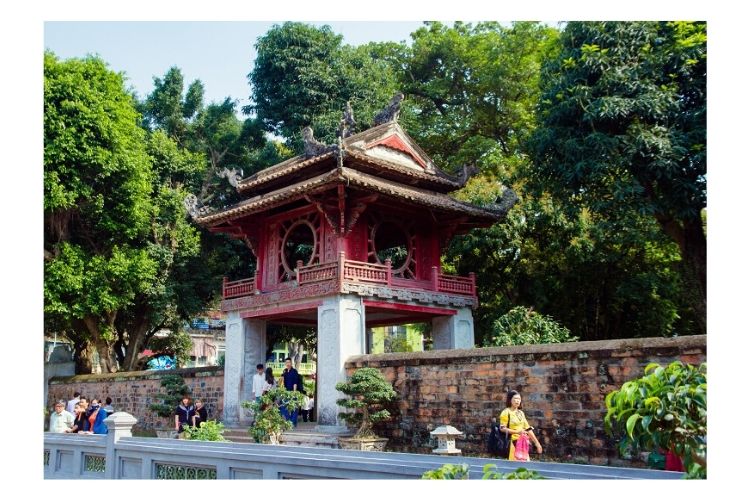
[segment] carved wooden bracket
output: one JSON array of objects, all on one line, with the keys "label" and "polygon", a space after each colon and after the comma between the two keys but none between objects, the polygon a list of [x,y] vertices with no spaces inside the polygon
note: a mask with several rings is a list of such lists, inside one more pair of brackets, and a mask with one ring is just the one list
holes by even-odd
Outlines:
[{"label": "carved wooden bracket", "polygon": [[352,229],[361,215],[369,205],[378,199],[379,194],[369,194],[357,197],[350,197],[347,201],[347,196],[345,192],[345,187],[343,184],[338,186],[336,195],[330,194],[323,197],[316,197],[312,195],[305,195],[305,199],[310,203],[313,204],[325,219],[333,230],[335,234],[346,236]]}]

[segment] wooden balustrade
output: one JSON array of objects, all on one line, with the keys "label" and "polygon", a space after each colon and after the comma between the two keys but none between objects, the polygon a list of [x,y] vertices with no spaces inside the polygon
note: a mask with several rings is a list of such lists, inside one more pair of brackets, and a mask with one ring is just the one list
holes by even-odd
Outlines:
[{"label": "wooden balustrade", "polygon": [[[394,277],[390,261],[386,261],[386,265],[356,261],[345,259],[342,252],[337,261],[303,266],[299,261],[295,270],[296,282],[298,286],[340,279],[349,282],[355,282],[384,285],[399,288],[422,289],[445,293],[476,297],[476,281],[474,273],[470,273],[469,277],[464,277],[441,274],[437,266],[433,266],[429,280],[417,280]],[[237,281],[229,282],[225,277],[223,285],[223,298],[227,299],[241,297],[255,294],[258,290],[256,277]]]},{"label": "wooden balustrade", "polygon": [[255,283],[256,279],[255,277],[231,282],[225,277],[223,283],[223,298],[226,299],[245,296],[254,294],[256,289]]}]

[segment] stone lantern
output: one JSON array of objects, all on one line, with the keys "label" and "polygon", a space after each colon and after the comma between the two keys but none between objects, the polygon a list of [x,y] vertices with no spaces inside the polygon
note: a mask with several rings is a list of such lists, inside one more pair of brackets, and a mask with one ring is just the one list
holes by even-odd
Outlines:
[{"label": "stone lantern", "polygon": [[461,455],[461,450],[455,448],[455,440],[457,436],[463,436],[464,434],[452,426],[448,425],[446,426],[441,426],[432,431],[430,434],[434,436],[438,439],[438,447],[432,450],[433,453],[444,455]]}]

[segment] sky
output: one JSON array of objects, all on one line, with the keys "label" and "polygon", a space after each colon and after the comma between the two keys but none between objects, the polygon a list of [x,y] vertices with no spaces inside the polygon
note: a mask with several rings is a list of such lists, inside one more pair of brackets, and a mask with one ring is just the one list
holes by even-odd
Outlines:
[{"label": "sky", "polygon": [[[591,20],[688,19],[708,21],[709,45],[708,169],[709,371],[711,390],[709,433],[712,449],[709,481],[669,483],[646,482],[636,489],[624,483],[540,481],[531,486],[516,482],[499,486],[480,480],[458,485],[435,482],[384,482],[358,482],[355,489],[328,482],[309,482],[288,494],[332,498],[385,498],[396,492],[428,498],[515,494],[557,498],[624,498],[647,491],[652,496],[702,498],[744,480],[740,418],[745,399],[742,366],[750,350],[746,312],[750,275],[748,261],[747,187],[750,183],[747,148],[747,118],[750,114],[746,85],[750,78],[750,65],[746,64],[747,20],[739,2],[707,2],[703,0],[631,0],[624,2],[537,0],[512,1],[478,0],[411,2],[400,0],[357,2],[350,0],[289,0],[270,2],[231,0],[129,0],[125,3],[96,0],[0,1],[0,48],[4,60],[1,75],[0,166],[3,170],[3,194],[0,198],[4,240],[0,246],[3,283],[0,299],[5,316],[18,320],[6,331],[8,352],[0,366],[3,378],[22,399],[21,405],[32,422],[41,414],[43,303],[43,270],[41,252],[43,241],[43,78],[41,54],[47,45],[63,58],[97,51],[117,71],[125,71],[140,94],[148,93],[153,75],[163,75],[172,64],[182,67],[188,80],[199,78],[205,83],[208,99],[221,99],[226,95],[245,100],[249,94],[246,76],[252,67],[251,52],[255,38],[266,30],[259,24],[235,31],[232,23],[224,23],[196,38],[185,38],[178,28],[171,39],[154,38],[154,26],[165,35],[168,27],[164,22],[127,34],[112,21],[157,21],[298,20],[307,22],[333,20],[334,32],[343,32],[347,43],[358,44],[357,37],[380,36],[385,25],[362,24],[340,29],[344,21],[385,21],[418,25],[423,18],[449,22],[456,19],[526,20],[532,19]],[[9,433],[3,442],[16,466],[5,490],[23,489],[25,494],[60,495],[59,483],[41,481],[42,434],[33,430]],[[213,485],[209,482],[187,485],[148,482],[148,494],[216,495],[216,489],[235,495],[250,487],[254,493],[277,495],[282,485],[272,482]],[[109,498],[132,498],[135,490],[101,483]],[[405,40],[413,29],[404,25],[404,32],[387,36]],[[78,24],[63,34],[63,26],[47,27],[61,22]],[[92,32],[80,21],[103,23]]]},{"label": "sky", "polygon": [[[81,22],[52,21],[44,23],[44,45],[61,58],[82,57],[88,54],[98,54],[116,71],[125,73],[129,83],[142,99],[153,90],[153,76],[162,77],[172,65],[182,69],[186,86],[195,79],[200,79],[205,85],[205,103],[222,102],[228,95],[239,102],[238,111],[249,102],[250,89],[247,78],[257,53],[254,46],[258,38],[263,35],[276,23],[272,22]],[[423,25],[419,21],[362,22],[328,21],[310,23],[320,26],[328,24],[335,33],[343,35],[345,44],[359,45],[373,41],[411,41],[409,34]]]}]

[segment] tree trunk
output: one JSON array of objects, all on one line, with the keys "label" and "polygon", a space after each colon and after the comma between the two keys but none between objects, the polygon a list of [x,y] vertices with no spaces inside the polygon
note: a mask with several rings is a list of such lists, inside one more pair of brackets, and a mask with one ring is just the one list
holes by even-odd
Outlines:
[{"label": "tree trunk", "polygon": [[80,343],[76,342],[74,345],[75,355],[75,370],[76,374],[88,374],[93,373],[93,347],[87,342]]},{"label": "tree trunk", "polygon": [[689,220],[680,221],[657,214],[656,218],[666,233],[678,244],[683,261],[690,275],[689,278],[697,289],[698,298],[694,304],[698,322],[699,333],[706,334],[707,299],[706,252],[706,236],[703,229],[703,224],[700,216]]},{"label": "tree trunk", "polygon": [[123,371],[133,371],[137,369],[138,355],[145,347],[148,337],[149,322],[144,313],[128,330],[128,341],[126,345],[126,354],[122,366]]},{"label": "tree trunk", "polygon": [[698,288],[698,300],[695,305],[699,323],[700,333],[705,334],[707,330],[707,269],[706,265],[707,259],[706,236],[703,230],[702,223],[700,219],[685,224],[685,243],[682,252],[683,257],[692,273]]}]

